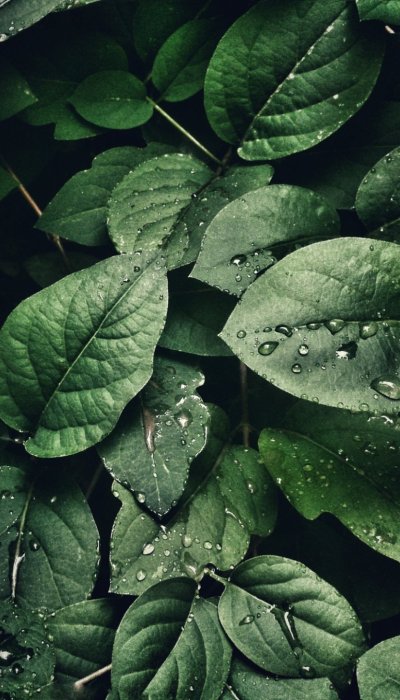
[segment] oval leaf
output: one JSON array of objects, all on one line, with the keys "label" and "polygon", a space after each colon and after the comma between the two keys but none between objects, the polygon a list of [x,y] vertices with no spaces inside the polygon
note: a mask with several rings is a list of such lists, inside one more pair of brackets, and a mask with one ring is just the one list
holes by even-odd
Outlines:
[{"label": "oval leaf", "polygon": [[139,392],[151,375],[153,353],[165,320],[167,297],[165,271],[158,260],[147,264],[140,255],[112,257],[87,269],[70,275],[22,302],[9,316],[0,333],[0,413],[4,421],[16,429],[33,433],[25,447],[32,454],[42,457],[62,456],[76,453],[98,442],[111,431],[128,401]]},{"label": "oval leaf", "polygon": [[357,678],[359,690],[362,700],[396,700],[400,695],[400,636],[387,639],[366,652],[359,660],[357,667]]},{"label": "oval leaf", "polygon": [[358,190],[355,203],[357,214],[370,232],[378,237],[383,237],[400,242],[400,148],[397,148],[380,160],[366,175]]},{"label": "oval leaf", "polygon": [[222,338],[251,369],[291,394],[329,405],[342,407],[357,411],[394,413],[399,410],[400,391],[399,366],[399,300],[400,250],[398,245],[369,239],[345,238],[313,244],[291,254],[278,263],[252,284],[232,313],[221,334]]},{"label": "oval leaf", "polygon": [[231,577],[220,599],[218,612],[221,623],[232,642],[248,658],[265,670],[284,676],[322,677],[335,675],[337,671],[352,665],[365,647],[362,629],[355,613],[345,599],[333,588],[301,563],[286,558],[270,555],[256,557],[240,564]]},{"label": "oval leaf", "polygon": [[206,230],[201,249],[191,276],[239,297],[254,280],[258,274],[275,263],[274,248],[307,242],[314,238],[339,235],[340,224],[336,211],[319,195],[310,190],[288,185],[270,185],[248,193],[236,199],[222,209],[215,217]]},{"label": "oval leaf", "polygon": [[210,62],[205,81],[205,106],[210,123],[219,136],[230,143],[242,143],[239,153],[241,157],[250,160],[279,158],[311,147],[327,137],[335,131],[358,110],[368,97],[379,74],[383,52],[383,40],[375,27],[361,28],[355,7],[346,0],[300,0],[294,4],[291,0],[267,0],[258,3],[232,25],[220,42]]},{"label": "oval leaf", "polygon": [[386,23],[400,24],[400,5],[399,0],[356,0],[359,14],[361,20],[380,20]]}]

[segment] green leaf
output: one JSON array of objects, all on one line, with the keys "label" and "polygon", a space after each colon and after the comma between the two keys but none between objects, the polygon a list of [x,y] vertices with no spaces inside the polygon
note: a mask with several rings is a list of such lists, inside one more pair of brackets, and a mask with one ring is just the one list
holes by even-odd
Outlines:
[{"label": "green leaf", "polygon": [[146,99],[146,89],[143,83],[130,73],[116,70],[99,71],[87,77],[76,89],[71,97],[70,101],[80,115],[95,125],[111,129],[130,129],[144,124],[151,118],[153,110],[151,105]]},{"label": "green leaf", "polygon": [[255,189],[269,184],[274,172],[272,166],[266,165],[233,166],[227,170],[225,174],[215,178],[203,189],[199,197],[193,199],[180,217],[175,227],[177,232],[182,232],[189,234],[189,247],[185,253],[182,264],[187,264],[195,261],[200,250],[201,242],[207,227],[222,208],[233,200]]},{"label": "green leaf", "polygon": [[107,205],[112,191],[117,184],[135,167],[146,160],[170,150],[168,146],[157,144],[149,144],[146,148],[124,147],[119,147],[107,150],[94,158],[91,168],[77,173],[66,182],[46,208],[36,224],[36,228],[62,237],[84,245],[97,246],[109,242],[107,227]]},{"label": "green leaf", "polygon": [[232,25],[220,42],[210,62],[205,81],[205,106],[210,123],[221,139],[234,144],[241,143],[240,156],[248,160],[279,158],[311,147],[332,134],[359,109],[368,97],[378,76],[383,56],[383,40],[375,26],[360,27],[355,7],[344,0],[300,0],[294,4],[291,0],[266,0],[253,7]]},{"label": "green leaf", "polygon": [[44,686],[51,681],[55,663],[54,651],[48,637],[47,627],[43,620],[43,616],[25,607],[17,606],[10,601],[0,602],[0,613],[2,624],[0,633],[1,657],[1,689],[4,700],[26,697],[33,697]]},{"label": "green leaf", "polygon": [[45,287],[50,285],[66,276],[70,272],[75,272],[87,268],[99,261],[93,256],[80,251],[68,251],[68,261],[69,269],[66,269],[66,265],[63,259],[58,252],[39,253],[29,258],[25,261],[24,266],[30,276],[36,283],[40,287]]},{"label": "green leaf", "polygon": [[141,494],[141,498],[148,508],[160,516],[168,512],[181,496],[187,481],[189,465],[205,446],[209,413],[195,389],[204,383],[204,376],[198,369],[179,361],[159,357],[155,359],[152,378],[136,401],[127,408],[114,431],[98,448],[104,464],[114,478],[133,491]]},{"label": "green leaf", "polygon": [[291,254],[275,265],[251,285],[232,313],[220,335],[237,356],[253,370],[289,393],[325,404],[359,411],[397,413],[400,388],[398,357],[398,316],[400,253],[398,245],[369,239],[343,238],[313,244]]},{"label": "green leaf", "polygon": [[400,24],[400,4],[399,0],[356,0],[359,14],[361,20],[380,20],[386,23]]},{"label": "green leaf", "polygon": [[222,697],[223,700],[257,700],[261,698],[268,698],[268,700],[337,700],[338,697],[330,682],[326,679],[311,679],[307,680],[299,679],[285,679],[267,676],[242,661],[234,659],[231,668],[227,689]]},{"label": "green leaf", "polygon": [[195,597],[196,585],[187,579],[178,578],[157,584],[145,592],[134,602],[125,615],[117,632],[114,645],[112,667],[112,690],[117,700],[127,700],[134,697],[161,699],[187,700],[187,698],[217,700],[220,696],[229,671],[231,648],[219,624],[216,607],[209,601]]},{"label": "green leaf", "polygon": [[179,215],[190,202],[193,195],[205,185],[212,176],[212,172],[205,164],[189,155],[178,153],[172,153],[150,159],[134,168],[132,172],[125,176],[113,191],[109,203],[108,218],[109,234],[118,252],[131,252],[142,248],[147,251],[155,251],[168,240],[168,268],[178,266],[188,244],[187,233],[179,231],[174,236],[174,225]]},{"label": "green leaf", "polygon": [[305,518],[314,519],[324,512],[330,512],[336,517],[356,536],[372,548],[400,562],[399,497],[396,487],[398,468],[385,471],[384,460],[381,468],[375,472],[368,464],[368,454],[365,467],[360,460],[360,455],[353,460],[344,453],[339,455],[334,453],[342,449],[338,446],[333,453],[330,448],[329,439],[318,444],[315,440],[293,432],[265,429],[261,434],[259,441],[260,452],[269,472],[291,503]]},{"label": "green leaf", "polygon": [[74,3],[69,0],[12,0],[14,1],[6,0],[2,4],[0,11],[0,42],[9,38],[39,21],[47,15],[56,10],[66,10],[71,8],[96,2],[98,0],[74,0]]},{"label": "green leaf", "polygon": [[[111,591],[121,593],[138,594],[159,580],[184,575],[194,578],[201,578],[204,567],[210,563],[222,570],[227,570],[243,558],[248,549],[251,533],[266,536],[272,531],[276,518],[276,492],[265,469],[260,463],[258,453],[239,446],[228,447],[227,443],[229,428],[223,413],[220,409],[211,413],[210,436],[206,447],[193,464],[190,481],[183,499],[167,523],[161,525],[153,518],[146,514],[130,493],[118,485],[113,492],[121,501],[122,505],[113,527],[111,561],[112,572]],[[142,499],[138,493],[139,504]]]},{"label": "green leaf", "polygon": [[9,557],[3,555],[0,580],[2,598],[11,597],[34,608],[44,608],[51,611],[87,598],[92,591],[97,570],[97,551],[98,535],[96,526],[89,508],[79,488],[63,473],[55,474],[14,466],[1,466],[0,470],[2,489],[0,503],[0,526],[3,549],[9,552]]},{"label": "green leaf", "polygon": [[30,105],[35,103],[37,99],[23,76],[12,64],[8,59],[3,56],[0,59],[0,92],[1,96],[0,109],[0,121],[7,119],[18,113]]},{"label": "green leaf", "polygon": [[202,89],[207,66],[219,38],[221,27],[221,23],[213,19],[194,19],[181,26],[167,39],[158,52],[153,65],[151,77],[154,84],[161,94],[163,99],[170,102],[182,101],[192,96]]},{"label": "green leaf", "polygon": [[283,676],[308,678],[330,676],[353,664],[365,647],[363,631],[356,615],[346,600],[331,586],[302,564],[287,558],[269,555],[256,557],[240,564],[232,575],[220,599],[218,610],[221,623],[232,642],[248,658],[265,670]]},{"label": "green leaf", "polygon": [[336,211],[321,197],[312,191],[293,186],[281,185],[271,185],[245,194],[224,207],[215,217],[206,230],[201,250],[191,276],[239,297],[259,274],[276,262],[273,249],[279,247],[312,241],[315,238],[332,237],[340,233],[340,224]]},{"label": "green leaf", "polygon": [[70,275],[22,302],[7,319],[0,333],[0,360],[2,367],[0,386],[0,413],[4,422],[18,430],[32,433],[26,444],[27,452],[42,457],[63,456],[76,453],[98,442],[111,431],[125,406],[140,390],[151,376],[154,349],[162,330],[166,315],[167,295],[165,272],[159,261],[147,263],[140,255],[132,256],[116,256],[82,271]]},{"label": "green leaf", "polygon": [[357,678],[360,694],[363,700],[396,700],[400,694],[400,636],[394,636],[393,638],[387,639],[366,652],[358,661],[357,670]]},{"label": "green leaf", "polygon": [[396,148],[379,161],[366,175],[358,190],[355,203],[357,214],[371,233],[377,237],[383,237],[400,242],[400,148]]},{"label": "green leaf", "polygon": [[149,61],[157,52],[170,35],[183,24],[194,17],[203,4],[202,0],[193,0],[189,3],[185,0],[137,0],[133,23],[133,35],[135,47],[138,54],[143,61]]}]

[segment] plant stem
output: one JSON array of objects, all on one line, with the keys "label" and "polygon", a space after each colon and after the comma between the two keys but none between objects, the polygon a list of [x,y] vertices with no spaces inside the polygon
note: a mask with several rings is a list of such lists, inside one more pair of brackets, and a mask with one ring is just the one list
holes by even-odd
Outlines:
[{"label": "plant stem", "polygon": [[74,689],[79,692],[86,684],[102,676],[111,671],[112,663],[96,671],[79,680],[74,683]]},{"label": "plant stem", "polygon": [[215,573],[214,569],[204,568],[204,573],[220,583],[225,587],[228,583],[228,581],[224,578]]},{"label": "plant stem", "polygon": [[95,471],[85,493],[86,500],[89,500],[94,490],[103,471],[103,465],[101,462]]},{"label": "plant stem", "polygon": [[223,165],[221,160],[219,159],[211,152],[188,131],[180,124],[169,114],[153,100],[149,97],[146,97],[147,101],[152,105],[154,109],[160,113],[163,117],[179,131],[198,148],[204,153],[212,160],[220,166]]},{"label": "plant stem", "polygon": [[12,600],[15,600],[19,568],[26,554],[21,554],[21,545],[28,511],[33,492],[34,483],[32,484],[27,495],[26,501],[22,512],[18,531],[16,547],[13,560],[13,564],[11,574],[11,596]]},{"label": "plant stem", "polygon": [[249,415],[248,392],[248,373],[247,366],[242,362],[240,362],[240,387],[241,395],[242,417],[242,423],[241,421],[242,429],[243,441],[244,447],[248,448],[250,445],[250,432]]}]

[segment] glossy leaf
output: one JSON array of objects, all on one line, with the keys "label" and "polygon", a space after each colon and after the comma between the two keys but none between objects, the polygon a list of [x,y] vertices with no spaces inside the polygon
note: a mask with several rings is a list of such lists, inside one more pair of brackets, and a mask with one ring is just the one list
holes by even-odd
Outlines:
[{"label": "glossy leaf", "polygon": [[356,9],[345,0],[337,0],[327,3],[323,0],[300,0],[294,4],[291,0],[267,0],[258,3],[232,25],[220,42],[209,65],[205,83],[205,104],[208,117],[213,128],[222,139],[233,144],[241,143],[239,153],[242,158],[250,160],[279,158],[311,147],[332,134],[359,109],[368,97],[378,76],[382,60],[383,42],[376,27],[362,28],[358,21]]},{"label": "glossy leaf", "polygon": [[153,375],[136,402],[129,405],[114,431],[99,447],[100,454],[106,467],[116,479],[136,493],[140,493],[148,508],[161,517],[177,502],[183,491],[187,480],[189,465],[205,445],[209,414],[196,389],[204,383],[204,375],[197,369],[187,364],[167,358],[157,357],[155,361]]},{"label": "glossy leaf", "polygon": [[359,660],[357,667],[357,680],[361,696],[363,700],[396,700],[400,692],[400,637],[396,636],[382,642],[366,652]]},{"label": "glossy leaf", "polygon": [[[113,527],[111,560],[112,570],[111,591],[121,593],[138,594],[159,580],[181,575],[197,578],[201,577],[204,567],[210,563],[222,570],[227,570],[243,558],[248,548],[251,534],[268,535],[273,529],[276,517],[276,494],[266,470],[260,463],[258,453],[239,446],[227,447],[228,427],[224,413],[220,410],[211,414],[212,418],[209,441],[205,449],[193,464],[191,479],[183,499],[168,522],[161,525],[141,508],[130,493],[118,485],[113,492],[121,501],[122,505]],[[138,503],[143,500],[138,493]]]},{"label": "glossy leaf", "polygon": [[362,629],[357,617],[348,603],[337,591],[301,563],[285,558],[271,555],[256,557],[240,564],[232,575],[220,599],[218,612],[221,623],[232,642],[248,658],[265,670],[282,676],[311,678],[335,675],[337,671],[352,665],[363,650],[365,645]]},{"label": "glossy leaf", "polygon": [[375,472],[368,464],[360,466],[360,454],[353,462],[344,452],[338,455],[330,451],[329,439],[318,444],[315,440],[293,432],[265,429],[261,434],[259,442],[260,451],[269,472],[295,508],[306,518],[315,519],[324,512],[331,512],[357,537],[369,546],[387,556],[400,561],[400,531],[398,525],[400,508],[399,495],[396,488],[398,466],[394,467],[389,478],[384,465]]},{"label": "glossy leaf", "polygon": [[0,92],[1,96],[0,109],[0,121],[10,118],[30,105],[36,103],[36,98],[26,80],[23,76],[3,55],[0,60]]},{"label": "glossy leaf", "polygon": [[72,274],[22,302],[11,314],[1,330],[0,353],[2,368],[0,390],[0,413],[6,423],[18,430],[32,433],[25,447],[32,454],[43,457],[61,456],[76,453],[98,442],[111,431],[128,401],[140,391],[151,375],[153,353],[164,323],[167,303],[165,272],[160,261],[149,262],[137,256],[116,256],[82,271]]},{"label": "glossy leaf", "polygon": [[35,608],[44,608],[51,611],[84,599],[91,593],[96,576],[98,535],[96,526],[89,508],[79,488],[64,474],[39,473],[16,466],[1,466],[0,470],[2,487],[0,503],[0,523],[3,550],[9,554],[2,558],[0,583],[2,598],[12,597]]},{"label": "glossy leaf", "polygon": [[191,275],[211,285],[235,295],[240,296],[259,274],[276,262],[275,252],[278,247],[293,246],[297,243],[307,243],[316,238],[333,237],[339,233],[340,225],[336,211],[320,196],[309,190],[293,186],[279,185],[272,185],[268,187],[261,187],[236,199],[222,209],[215,217],[206,230],[200,253]]},{"label": "glossy leaf", "polygon": [[359,14],[361,20],[380,20],[387,23],[400,24],[400,5],[399,0],[356,0]]},{"label": "glossy leaf", "polygon": [[168,146],[156,144],[150,144],[145,148],[123,147],[110,149],[101,153],[93,159],[91,168],[77,173],[68,180],[50,202],[37,222],[36,227],[48,233],[52,233],[81,244],[97,246],[109,242],[106,219],[108,201],[114,188],[131,170],[144,161],[169,150]]},{"label": "glossy leaf", "polygon": [[152,70],[152,81],[162,95],[162,99],[171,102],[175,102],[187,99],[202,89],[207,66],[218,40],[221,24],[211,19],[195,19],[186,23],[175,31],[160,48],[155,59]]},{"label": "glossy leaf", "polygon": [[231,648],[219,624],[216,607],[209,601],[195,597],[196,585],[187,579],[178,578],[154,585],[140,596],[127,611],[116,634],[113,654],[112,677],[113,696],[118,700],[127,700],[133,697],[172,698],[178,700],[199,699],[216,700],[220,697],[224,682],[229,672]]},{"label": "glossy leaf", "polygon": [[377,237],[383,237],[400,242],[400,148],[396,148],[382,159],[367,173],[358,190],[355,203],[357,214],[371,233]]},{"label": "glossy leaf", "polygon": [[222,339],[251,369],[291,394],[325,404],[358,411],[396,413],[400,397],[400,384],[398,378],[398,315],[400,251],[396,244],[357,238],[343,238],[313,244],[290,254],[252,284],[232,313],[221,334]]},{"label": "glossy leaf", "polygon": [[4,41],[37,22],[53,11],[58,10],[66,10],[71,8],[96,2],[98,0],[74,0],[74,3],[69,0],[6,0],[1,4],[0,15],[0,42]]},{"label": "glossy leaf", "polygon": [[188,244],[187,237],[181,231],[174,237],[174,226],[179,214],[190,202],[192,196],[208,182],[212,175],[212,171],[200,161],[188,155],[174,153],[153,158],[135,167],[113,190],[109,204],[108,217],[109,234],[118,252],[131,252],[142,248],[147,251],[157,250],[163,243],[168,242],[167,258],[169,268],[178,265]]},{"label": "glossy leaf", "polygon": [[149,0],[137,0],[133,23],[133,36],[136,50],[142,61],[147,61],[153,57],[167,39],[183,24],[194,17],[202,5],[202,0],[193,0],[189,3],[185,0]]}]

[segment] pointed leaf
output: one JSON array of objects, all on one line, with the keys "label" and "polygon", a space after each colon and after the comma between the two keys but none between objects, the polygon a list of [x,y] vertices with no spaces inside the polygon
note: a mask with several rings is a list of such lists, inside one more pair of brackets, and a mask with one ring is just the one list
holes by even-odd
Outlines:
[{"label": "pointed leaf", "polygon": [[367,173],[358,190],[356,198],[356,210],[358,215],[370,232],[377,237],[383,237],[400,242],[400,148],[396,148],[383,158]]},{"label": "pointed leaf", "polygon": [[113,190],[109,204],[108,216],[109,234],[118,252],[131,252],[142,248],[148,251],[157,250],[164,242],[168,241],[168,267],[178,266],[188,243],[185,231],[173,236],[174,226],[180,213],[190,202],[193,195],[205,185],[212,176],[212,172],[205,164],[189,155],[175,153],[153,158],[139,165],[120,182]]},{"label": "pointed leaf", "polygon": [[0,526],[3,550],[9,552],[9,556],[3,556],[1,570],[1,597],[15,597],[17,601],[26,602],[33,608],[44,608],[51,611],[84,599],[91,593],[96,578],[98,533],[90,510],[79,488],[63,473],[59,474],[43,473],[14,466],[1,466],[0,473],[2,488],[0,503]]},{"label": "pointed leaf", "polygon": [[399,298],[400,250],[397,245],[371,239],[343,238],[313,244],[291,254],[275,265],[251,285],[231,315],[221,334],[222,338],[251,369],[293,395],[356,411],[397,413],[400,398],[399,361],[398,347],[399,341]]},{"label": "pointed leaf", "polygon": [[362,628],[355,613],[346,600],[331,586],[302,564],[287,558],[269,555],[256,557],[240,564],[231,577],[220,599],[218,610],[220,621],[231,640],[244,655],[265,670],[284,676],[299,677],[316,677],[332,676],[339,670],[352,665],[365,648]]},{"label": "pointed leaf", "polygon": [[206,432],[209,416],[207,408],[195,390],[204,383],[204,376],[198,369],[179,361],[159,357],[155,359],[152,378],[136,401],[127,408],[114,431],[98,449],[105,465],[115,479],[135,492],[140,492],[147,507],[159,516],[164,515],[177,501],[182,494],[187,480],[189,465],[206,444]]},{"label": "pointed leaf", "polygon": [[248,193],[236,199],[222,209],[215,217],[206,230],[201,249],[191,276],[239,297],[259,274],[276,262],[274,255],[276,247],[293,246],[297,243],[308,242],[314,238],[332,237],[340,233],[340,224],[336,211],[321,197],[312,191],[293,186],[281,185],[270,185]]},{"label": "pointed leaf", "polygon": [[177,578],[154,585],[144,593],[134,602],[125,615],[117,632],[113,651],[112,674],[112,687],[116,700],[127,700],[134,697],[181,700],[206,698],[210,700],[216,700],[220,697],[224,683],[229,671],[231,652],[230,646],[219,624],[216,607],[205,599],[195,598],[196,585],[187,579]]},{"label": "pointed leaf", "polygon": [[147,263],[140,255],[132,256],[116,256],[82,271],[70,275],[22,302],[9,316],[0,333],[0,361],[2,367],[0,385],[0,413],[4,421],[15,429],[32,433],[25,448],[35,456],[50,457],[74,454],[98,442],[111,431],[128,401],[135,396],[150,378],[154,349],[162,330],[167,307],[167,289],[164,269],[159,261]]},{"label": "pointed leaf", "polygon": [[279,158],[311,147],[334,132],[358,110],[368,97],[379,74],[383,52],[383,41],[376,27],[361,28],[355,7],[346,0],[300,0],[294,4],[291,0],[267,0],[258,3],[232,25],[220,42],[210,62],[205,81],[205,106],[210,123],[219,136],[230,143],[243,143],[238,153],[244,158],[250,160]]},{"label": "pointed leaf", "polygon": [[11,117],[37,101],[35,96],[23,75],[7,60],[3,55],[0,60],[0,92],[1,96],[0,109],[0,121],[7,119]]},{"label": "pointed leaf", "polygon": [[357,537],[369,546],[387,556],[400,561],[400,531],[399,527],[400,495],[396,487],[398,466],[392,472],[390,480],[384,468],[375,473],[368,464],[358,467],[360,456],[353,461],[344,454],[337,456],[327,448],[302,435],[285,431],[266,429],[261,434],[259,442],[260,452],[271,475],[278,484],[292,504],[305,518],[314,519],[324,512],[331,512]]},{"label": "pointed leaf", "polygon": [[400,693],[400,637],[396,636],[385,640],[368,651],[359,659],[357,667],[357,678],[360,694],[363,700],[396,700]]},{"label": "pointed leaf", "polygon": [[356,0],[359,14],[361,20],[381,20],[386,23],[400,24],[400,4],[399,0]]}]

